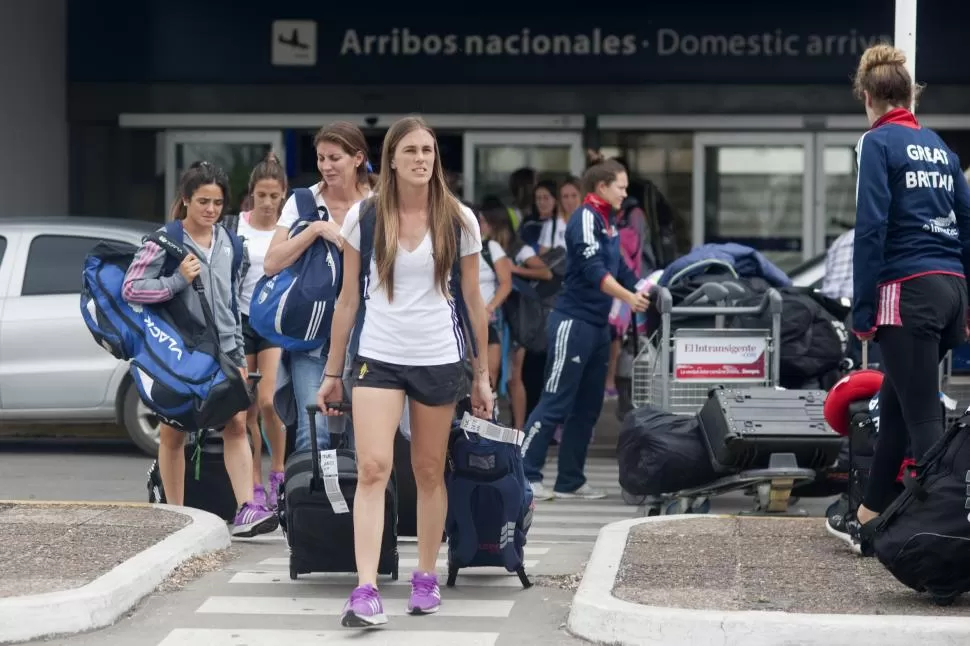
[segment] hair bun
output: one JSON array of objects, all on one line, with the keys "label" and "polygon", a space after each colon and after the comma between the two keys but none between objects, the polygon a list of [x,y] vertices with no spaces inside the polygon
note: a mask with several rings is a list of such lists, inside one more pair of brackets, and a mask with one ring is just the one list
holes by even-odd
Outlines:
[{"label": "hair bun", "polygon": [[281,164],[280,158],[275,151],[271,150],[270,149],[263,161],[270,163]]},{"label": "hair bun", "polygon": [[886,44],[882,44],[871,47],[864,53],[860,62],[860,67],[863,73],[868,72],[879,66],[886,65],[894,65],[905,66],[906,62],[906,57],[903,51],[891,45]]}]

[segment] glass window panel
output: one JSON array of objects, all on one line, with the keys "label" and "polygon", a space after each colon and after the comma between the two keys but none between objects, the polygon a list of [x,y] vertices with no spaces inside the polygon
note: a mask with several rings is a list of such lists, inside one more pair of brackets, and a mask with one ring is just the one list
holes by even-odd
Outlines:
[{"label": "glass window panel", "polygon": [[756,248],[783,270],[791,269],[802,261],[803,223],[803,197],[805,174],[805,149],[799,145],[733,146],[710,146],[705,149],[705,237],[708,242],[737,242]]}]

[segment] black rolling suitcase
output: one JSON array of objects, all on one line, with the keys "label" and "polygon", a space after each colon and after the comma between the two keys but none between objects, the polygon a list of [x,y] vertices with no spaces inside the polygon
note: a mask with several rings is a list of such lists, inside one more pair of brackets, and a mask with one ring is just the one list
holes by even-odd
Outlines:
[{"label": "black rolling suitcase", "polygon": [[826,426],[823,414],[824,390],[779,390],[767,387],[736,389],[719,387],[712,389],[698,416],[714,468],[720,473],[730,473],[745,469],[768,468],[771,454],[793,454],[800,469],[823,469],[835,463],[842,445],[842,437]]},{"label": "black rolling suitcase", "polygon": [[[290,552],[289,561],[290,578],[295,579],[301,574],[316,572],[356,572],[354,543],[353,508],[357,482],[356,451],[342,447],[347,444],[347,433],[331,434],[331,438],[337,438],[337,448],[322,452],[318,450],[315,416],[319,409],[312,405],[308,408],[311,451],[291,455],[285,466],[283,485],[281,489],[278,513]],[[396,475],[393,469],[386,489],[384,530],[377,573],[398,579],[399,558],[397,546],[397,490]],[[333,406],[349,413],[350,403]]]},{"label": "black rolling suitcase", "polygon": [[[185,445],[184,505],[209,512],[230,523],[234,520],[237,509],[237,503],[224,462],[224,448],[220,432],[205,430],[188,434]],[[157,458],[149,469],[147,486],[150,503],[167,503]]]}]

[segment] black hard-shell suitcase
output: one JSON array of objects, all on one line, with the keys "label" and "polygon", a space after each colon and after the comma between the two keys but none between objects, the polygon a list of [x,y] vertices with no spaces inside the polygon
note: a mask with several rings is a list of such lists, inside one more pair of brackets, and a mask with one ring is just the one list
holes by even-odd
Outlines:
[{"label": "black hard-shell suitcase", "polygon": [[713,388],[699,414],[699,420],[715,470],[725,473],[754,468],[767,468],[772,453],[789,453],[794,455],[800,468],[822,469],[834,464],[842,445],[842,437],[826,426],[823,414],[824,390],[779,390],[765,387],[739,389]]},{"label": "black hard-shell suitcase", "polygon": [[[290,551],[289,562],[290,578],[295,579],[301,574],[316,572],[356,572],[353,518],[353,510],[357,481],[356,452],[343,447],[346,443],[346,434],[332,434],[331,438],[338,438],[338,446],[333,452],[336,458],[337,479],[326,478],[317,441],[315,416],[319,409],[312,405],[308,410],[311,451],[291,455],[286,464],[279,502],[279,517]],[[397,490],[396,475],[393,469],[386,488],[383,535],[377,573],[398,580],[399,560],[397,541]],[[332,406],[350,412],[350,403]],[[341,506],[341,496],[346,507]]]}]

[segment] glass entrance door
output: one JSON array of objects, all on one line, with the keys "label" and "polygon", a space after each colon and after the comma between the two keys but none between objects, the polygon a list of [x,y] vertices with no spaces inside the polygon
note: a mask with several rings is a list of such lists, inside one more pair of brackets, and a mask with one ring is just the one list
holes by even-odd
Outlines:
[{"label": "glass entrance door", "polygon": [[785,272],[815,254],[816,230],[812,216],[814,197],[810,180],[814,169],[812,135],[807,133],[776,134],[758,133],[699,134],[694,139],[692,204],[693,218],[693,244],[736,242],[758,250]]},{"label": "glass entrance door", "polygon": [[166,206],[176,198],[178,180],[184,170],[197,161],[207,161],[222,168],[229,176],[231,199],[225,209],[225,213],[237,213],[248,188],[249,177],[254,166],[262,160],[270,150],[275,151],[281,160],[285,159],[282,134],[279,130],[265,131],[167,131],[166,136],[166,160],[165,183]]},{"label": "glass entrance door", "polygon": [[464,199],[475,203],[487,195],[496,195],[508,206],[513,205],[509,187],[509,177],[516,169],[527,167],[535,169],[539,178],[561,180],[570,175],[581,176],[585,166],[581,132],[466,132],[464,136],[463,165],[464,176],[463,189]]},{"label": "glass entrance door", "polygon": [[861,133],[820,133],[815,138],[815,201],[816,226],[815,237],[816,241],[815,254],[823,254],[838,236],[854,227],[856,211],[856,185],[857,165],[855,148]]}]

